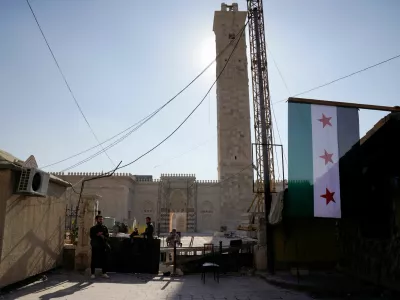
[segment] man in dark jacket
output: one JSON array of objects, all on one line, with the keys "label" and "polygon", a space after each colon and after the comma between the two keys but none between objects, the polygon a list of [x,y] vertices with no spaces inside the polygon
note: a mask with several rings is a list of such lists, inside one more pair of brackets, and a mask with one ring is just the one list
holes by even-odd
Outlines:
[{"label": "man in dark jacket", "polygon": [[107,241],[109,237],[109,233],[107,227],[103,225],[103,216],[97,215],[95,219],[96,221],[96,225],[90,228],[90,233],[91,245],[92,249],[91,268],[91,277],[95,279],[95,267],[102,267],[102,278],[109,278],[106,272],[107,259],[107,255],[110,249],[110,247]]},{"label": "man in dark jacket", "polygon": [[150,217],[146,217],[146,222],[147,226],[144,233],[143,234],[144,237],[148,239],[152,239],[153,238],[154,228],[153,224],[151,223],[151,219]]}]

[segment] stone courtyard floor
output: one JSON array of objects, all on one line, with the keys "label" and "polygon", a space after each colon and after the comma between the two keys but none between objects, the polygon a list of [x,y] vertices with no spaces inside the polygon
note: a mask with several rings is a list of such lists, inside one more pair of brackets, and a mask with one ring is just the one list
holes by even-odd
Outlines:
[{"label": "stone courtyard floor", "polygon": [[77,299],[133,299],[137,300],[174,299],[184,300],[189,299],[197,300],[226,299],[254,300],[263,299],[295,299],[302,300],[311,298],[296,292],[278,288],[270,285],[258,277],[243,277],[231,276],[221,277],[218,285],[211,276],[206,278],[206,284],[201,283],[200,275],[191,275],[173,278],[139,274],[110,274],[110,279],[97,278],[93,280],[79,274],[49,274],[47,280],[36,282],[7,294],[3,295],[1,299]]},{"label": "stone courtyard floor", "polygon": [[[218,285],[211,277],[207,277],[205,285],[201,282],[200,275],[189,275],[174,278],[140,274],[110,274],[110,279],[97,278],[93,280],[85,276],[75,273],[60,272],[48,274],[46,279],[40,280],[0,296],[0,299],[40,299],[44,300],[51,299],[120,299],[151,300],[155,299],[208,300],[214,299],[257,300],[266,299],[300,300],[319,299],[308,295],[304,292],[299,292],[269,284],[264,280],[258,277],[222,276]],[[386,299],[384,298],[370,298],[365,296],[361,298],[334,298],[324,297],[324,299]]]}]

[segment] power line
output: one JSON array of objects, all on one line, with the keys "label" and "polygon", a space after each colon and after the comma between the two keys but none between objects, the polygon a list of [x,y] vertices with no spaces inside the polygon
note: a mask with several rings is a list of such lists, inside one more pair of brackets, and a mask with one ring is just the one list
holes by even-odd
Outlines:
[{"label": "power line", "polygon": [[189,153],[198,149],[203,146],[209,142],[218,135],[215,135],[210,138],[197,145],[186,151],[177,156],[171,157],[163,163],[156,165],[152,168],[157,168],[161,166],[165,165],[171,162],[171,161],[181,157]]},{"label": "power line", "polygon": [[[75,103],[77,107],[85,121],[99,145],[102,147],[98,138],[89,122],[84,113],[71,88],[59,64],[51,48],[36,16],[30,4],[29,0],[26,0],[27,3],[34,18],[43,38],[49,50],[58,69]],[[104,151],[105,154],[113,165],[115,166],[114,162],[112,160],[108,154]]]},{"label": "power line", "polygon": [[[284,85],[289,95],[291,95],[291,93],[285,79],[284,78],[282,73],[279,68],[277,63],[276,60],[275,60],[271,50],[267,44],[267,48],[273,61],[274,65],[275,66]],[[272,115],[274,119],[274,122],[276,125],[277,132],[278,134],[279,141],[282,145],[282,139],[281,137],[279,128],[275,114],[275,112],[273,106],[271,106]],[[287,166],[288,163],[285,151],[282,148],[284,158]],[[284,167],[282,164],[282,168],[284,169]],[[278,170],[279,172],[279,167]]]},{"label": "power line", "polygon": [[[300,93],[296,94],[290,97],[296,97],[310,92],[332,84],[342,80],[350,77],[368,70],[378,66],[399,58],[400,58],[400,54],[380,62],[373,65],[371,65],[363,69],[359,70],[347,75],[331,81],[327,83],[323,84],[313,88]],[[287,99],[283,99],[272,104],[276,104],[285,101],[287,101]]]},{"label": "power line", "polygon": [[[237,41],[228,58],[224,66],[221,71],[218,75],[216,79],[211,86],[205,95],[195,108],[192,111],[175,130],[174,130],[165,138],[155,146],[134,160],[124,165],[119,167],[118,169],[121,169],[126,167],[136,162],[157,148],[167,140],[180,129],[183,125],[191,116],[198,108],[203,102],[214,86],[223,73],[227,66],[237,47],[243,35],[244,30],[242,30]],[[243,29],[247,26],[248,22],[249,21],[247,21]]]},{"label": "power line", "polygon": [[[147,118],[144,122],[138,123],[138,125],[130,131],[123,136],[106,147],[105,146],[105,150],[107,150],[120,143],[121,142],[131,134],[136,131],[144,125],[148,121],[153,117],[156,115],[152,113],[151,117]],[[87,162],[101,154],[103,150],[101,150],[97,152],[73,165],[68,167],[68,168],[62,170],[61,172],[65,172],[66,171],[74,168],[86,162]]]},{"label": "power line", "polygon": [[289,94],[290,96],[291,94],[291,93],[285,79],[284,78],[282,72],[281,72],[275,59],[270,48],[269,49],[268,44],[266,44],[267,49],[269,52],[275,66],[282,81],[285,87]]},{"label": "power line", "polygon": [[59,164],[63,162],[71,159],[85,153],[98,147],[112,140],[116,137],[126,132],[134,127],[139,125],[144,121],[154,114],[154,111],[153,113],[147,116],[136,123],[129,127],[123,131],[119,133],[104,141],[98,145],[96,145],[83,151],[73,155],[64,159],[48,165],[42,167],[43,169],[54,165]]},{"label": "power line", "polygon": [[[275,68],[276,68],[283,83],[285,87],[289,94],[290,95],[291,94],[288,86],[285,79],[284,78],[282,72],[281,72],[275,59],[270,48],[269,48],[267,44],[266,43],[267,50],[268,50],[274,64]],[[273,119],[274,117],[274,122],[276,125],[276,129],[278,136],[280,144],[282,144],[282,139],[280,133],[279,127],[277,122],[273,106],[271,104],[271,108]],[[287,165],[287,161],[286,154],[283,150],[283,147],[282,149],[283,155]],[[275,150],[275,154],[277,154],[273,156],[277,159],[276,160],[277,163],[278,161],[278,157],[276,147]],[[278,177],[280,177],[280,173],[279,166],[277,169],[278,173]],[[282,170],[284,168],[283,161],[282,163]],[[273,140],[275,140],[275,138],[273,135]],[[274,164],[275,162],[275,161],[273,162]],[[284,170],[283,171],[284,174]]]},{"label": "power line", "polygon": [[[217,78],[212,85],[204,97],[200,102],[184,121],[165,139],[160,143],[150,150],[137,159],[137,160],[146,155],[154,150],[163,143],[177,131],[197,109],[199,107],[210,92],[225,69],[228,63],[242,36],[244,31],[247,24],[247,22],[243,28],[242,27],[238,41],[235,45],[233,50],[230,55],[226,63]],[[69,170],[86,162],[92,159],[98,155],[102,152],[101,150],[89,157],[63,170],[62,172]],[[121,138],[112,144],[106,147],[111,147],[120,142],[122,142],[119,140],[126,138],[126,134],[125,136]],[[139,128],[145,123],[149,120],[147,120],[143,123],[136,128],[132,130],[136,130]],[[224,52],[231,43],[231,41],[224,49],[222,52]],[[130,165],[128,164],[118,168],[119,169],[128,165]],[[150,117],[150,119],[155,115],[154,113],[154,115]],[[135,161],[130,163],[134,163],[136,160]],[[213,61],[211,65],[214,63]]]},{"label": "power line", "polygon": [[[181,94],[209,69],[220,56],[233,44],[234,40],[231,40],[224,48],[221,52],[217,54],[215,59],[209,64],[190,82],[181,90],[174,96],[170,99],[163,105],[141,120],[103,142],[99,144],[101,145],[110,141],[124,133],[128,131],[125,135],[106,147],[106,150],[112,147],[121,142],[130,135],[138,129],[148,121],[160,111],[168,105],[174,100]],[[49,167],[63,162],[78,156],[96,148],[100,145],[96,145],[62,160],[56,162],[45,166],[43,168]],[[74,165],[63,170],[64,171],[71,169],[92,159],[98,155],[102,153],[102,151],[99,151],[85,159],[79,162]],[[246,25],[245,25],[238,34],[242,34],[245,29]]]},{"label": "power line", "polygon": [[[154,166],[153,168],[157,168],[161,166],[165,165],[171,162],[171,161],[181,157],[193,151],[194,151],[203,146],[218,136],[218,134],[214,134],[214,135],[207,139],[202,141],[202,142],[197,144],[186,151],[176,156],[170,157],[163,161],[166,161],[164,162]],[[237,128],[237,124],[236,124],[226,129],[228,130],[232,129]],[[215,127],[218,128],[218,127],[219,126]]]}]

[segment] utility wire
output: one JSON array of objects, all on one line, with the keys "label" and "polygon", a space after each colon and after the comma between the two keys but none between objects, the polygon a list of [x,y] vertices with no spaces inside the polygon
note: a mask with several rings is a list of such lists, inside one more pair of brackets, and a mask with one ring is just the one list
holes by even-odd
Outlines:
[{"label": "utility wire", "polygon": [[[141,120],[103,142],[99,144],[101,145],[110,141],[124,133],[128,131],[125,135],[105,148],[108,149],[121,142],[130,135],[138,129],[169,104],[174,100],[188,88],[200,77],[205,73],[228,48],[233,44],[234,39],[227,44],[221,52],[217,54],[216,58],[209,64],[190,82],[181,90],[174,96],[163,105]],[[41,168],[49,167],[63,162],[78,156],[96,148],[100,146],[97,145],[64,159],[45,166]],[[98,151],[89,157],[68,168],[64,169],[64,171],[69,170],[92,159],[98,155],[102,153],[102,151]],[[245,29],[246,25],[245,25],[238,34],[242,34]]]},{"label": "utility wire", "polygon": [[[30,4],[29,0],[26,0],[27,3],[34,18],[43,38],[49,50],[58,69],[76,105],[85,121],[99,145],[102,147],[100,142],[97,136],[85,115],[71,88],[59,64],[50,46],[48,41],[34,12]],[[113,165],[115,166],[114,162],[112,160],[108,154],[104,151],[105,154]]]},{"label": "utility wire", "polygon": [[[154,112],[139,121],[123,131],[104,141],[101,144],[97,145],[94,146],[83,151],[73,155],[64,159],[48,165],[44,166],[43,169],[51,166],[59,164],[63,162],[71,159],[87,152],[96,148],[100,145],[104,144],[112,140],[116,137],[132,129],[127,135],[131,134],[134,131],[136,131],[136,128],[140,125],[145,121],[151,117],[156,112]],[[108,149],[108,147],[105,148]]]},{"label": "utility wire", "polygon": [[[148,154],[153,151],[161,145],[180,129],[183,125],[191,116],[198,108],[203,102],[214,86],[223,73],[227,66],[237,47],[243,35],[244,30],[242,30],[237,41],[228,58],[224,66],[221,71],[218,75],[216,79],[211,86],[205,95],[195,108],[192,111],[175,130],[174,130],[165,138],[155,146],[134,160],[116,169],[121,169],[126,167],[136,162]],[[247,21],[243,29],[247,26],[248,21]]]},{"label": "utility wire", "polygon": [[171,162],[171,161],[181,157],[189,153],[198,149],[203,146],[209,142],[218,135],[215,135],[210,138],[197,145],[186,151],[177,156],[171,157],[167,160],[165,161],[164,159],[164,163],[160,163],[160,164],[154,166],[153,168],[157,168],[161,166],[165,165]]},{"label": "utility wire", "polygon": [[[111,148],[121,142],[130,135],[134,132],[138,130],[140,128],[156,114],[152,114],[151,116],[144,121],[140,123],[139,122],[137,123],[138,125],[132,129],[127,133],[123,136],[106,147],[105,146],[105,150],[107,150]],[[101,154],[103,150],[103,149],[99,151],[71,166],[67,167],[67,168],[62,170],[61,172],[65,172],[66,171],[74,168],[78,166],[83,164],[83,163],[87,162]]]},{"label": "utility wire", "polygon": [[268,46],[268,44],[266,44],[267,49],[271,57],[276,68],[283,83],[285,87],[289,94],[290,96],[291,94],[291,93],[285,79],[284,78],[282,73],[279,68],[277,63],[273,55],[271,50]]},{"label": "utility wire", "polygon": [[[166,163],[162,163],[154,166],[154,168],[156,168],[166,164],[170,161],[176,159],[189,153],[199,148],[209,142],[211,139],[216,137],[216,135],[215,134],[212,138],[208,139],[197,145],[185,152],[180,155],[170,158]],[[277,69],[281,79],[282,80],[289,95],[291,95],[291,93],[288,87],[288,85],[284,78],[282,73],[279,68],[275,59],[274,58],[270,48],[267,45],[267,48],[270,54],[274,64]],[[272,106],[271,105],[272,114],[274,119],[274,123],[277,124],[277,120],[276,117],[275,112]],[[280,133],[278,125],[277,127],[276,127],[280,143],[282,143],[282,139]],[[282,150],[286,164],[286,166],[288,162],[286,153]],[[281,102],[281,101],[278,101],[273,104]],[[284,101],[287,99],[283,99],[285,100],[281,100]]]},{"label": "utility wire", "polygon": [[[359,70],[347,75],[331,81],[313,88],[300,93],[296,94],[290,97],[296,97],[310,92],[332,84],[342,80],[350,77],[368,70],[386,63],[396,59],[400,58],[400,54],[380,62],[373,65],[371,65],[363,69]],[[287,101],[287,99],[285,99],[272,103],[275,104],[282,102]]]},{"label": "utility wire", "polygon": [[[214,86],[227,65],[227,63],[231,57],[239,42],[247,24],[247,22],[239,34],[240,34],[238,42],[235,44],[234,48],[229,57],[229,58],[224,66],[224,67],[215,81],[202,100],[189,115],[179,126],[180,127],[176,128],[174,132],[159,144],[157,145],[152,149],[148,152],[144,154],[140,157],[138,159],[146,155],[158,147],[177,131],[187,120],[197,109],[199,107],[210,92]],[[101,154],[101,150],[89,157],[61,171],[64,172],[71,169],[76,167],[92,159],[98,155]],[[125,135],[125,136],[116,141],[112,144],[108,146],[107,147],[107,148],[112,147],[116,144],[122,141],[128,135]],[[142,126],[143,124],[147,122],[147,119],[145,122],[139,125],[134,129],[132,130],[136,130]],[[231,41],[228,45],[223,51],[224,52],[231,43]],[[215,62],[213,62],[209,65],[211,65]],[[149,118],[151,118],[155,115],[154,113],[154,115]],[[117,168],[120,169],[121,167]]]},{"label": "utility wire", "polygon": [[[284,78],[282,73],[279,68],[277,63],[276,60],[275,60],[271,50],[267,44],[267,50],[268,50],[270,55],[282,81],[289,95],[291,95],[291,93],[285,79]],[[279,141],[282,145],[282,139],[280,133],[279,127],[277,121],[274,110],[273,105],[271,105],[271,109],[273,118],[274,118],[274,123],[276,124],[276,128],[278,135]],[[285,151],[282,148],[284,158],[286,163],[287,166],[288,164],[288,162]],[[282,167],[283,168],[284,168],[283,164]],[[278,167],[278,171],[279,173],[279,169]]]}]

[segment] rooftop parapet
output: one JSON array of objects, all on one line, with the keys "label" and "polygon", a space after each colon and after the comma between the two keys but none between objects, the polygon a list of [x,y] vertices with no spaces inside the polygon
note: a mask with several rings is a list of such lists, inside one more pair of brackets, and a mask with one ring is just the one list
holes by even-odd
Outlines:
[{"label": "rooftop parapet", "polygon": [[172,174],[169,173],[165,174],[161,174],[160,178],[162,179],[163,178],[171,178],[188,179],[186,178],[194,179],[196,178],[195,174]]},{"label": "rooftop parapet", "polygon": [[238,8],[238,3],[232,3],[232,5],[227,5],[226,3],[222,3],[221,6],[221,11],[236,11],[240,10]]},{"label": "rooftop parapet", "polygon": [[[105,175],[105,173],[103,172],[50,172],[50,174],[57,176],[76,176],[83,177],[81,176],[88,177]],[[115,173],[111,176],[128,177],[130,177],[135,176],[130,173]]]}]

